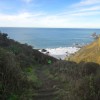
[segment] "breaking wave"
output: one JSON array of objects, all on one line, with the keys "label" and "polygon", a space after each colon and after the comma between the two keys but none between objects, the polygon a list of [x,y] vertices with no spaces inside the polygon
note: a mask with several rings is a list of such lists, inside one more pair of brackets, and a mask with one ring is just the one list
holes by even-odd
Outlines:
[{"label": "breaking wave", "polygon": [[42,50],[38,50],[41,52],[45,54],[49,53],[47,54],[51,56],[52,56],[58,59],[64,59],[65,57],[75,53],[76,52],[81,48],[73,47],[60,47],[58,48],[48,48],[44,49],[47,50],[43,52]]}]

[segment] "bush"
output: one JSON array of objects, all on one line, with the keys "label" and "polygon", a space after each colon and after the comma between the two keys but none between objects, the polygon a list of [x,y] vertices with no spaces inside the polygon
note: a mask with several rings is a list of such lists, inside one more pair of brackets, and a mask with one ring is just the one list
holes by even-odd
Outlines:
[{"label": "bush", "polygon": [[100,70],[99,66],[100,68],[100,65],[92,62],[88,62],[88,63],[79,64],[79,68],[82,70],[80,70],[82,74],[82,76],[87,75],[96,74],[98,70],[99,68]]}]

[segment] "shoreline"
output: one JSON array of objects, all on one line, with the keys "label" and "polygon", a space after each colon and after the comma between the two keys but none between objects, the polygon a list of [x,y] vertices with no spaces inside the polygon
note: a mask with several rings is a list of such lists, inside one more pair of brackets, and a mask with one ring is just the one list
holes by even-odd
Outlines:
[{"label": "shoreline", "polygon": [[81,49],[77,47],[60,47],[58,48],[54,48],[50,49],[52,48],[40,49],[38,51],[44,54],[49,55],[55,58],[63,60],[67,57],[68,57],[73,54],[74,54]]}]

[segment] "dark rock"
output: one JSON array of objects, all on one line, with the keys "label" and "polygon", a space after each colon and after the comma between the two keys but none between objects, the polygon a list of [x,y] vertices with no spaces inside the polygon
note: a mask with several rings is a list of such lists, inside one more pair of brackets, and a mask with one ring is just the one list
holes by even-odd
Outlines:
[{"label": "dark rock", "polygon": [[40,50],[43,52],[47,52],[48,51],[44,49]]}]

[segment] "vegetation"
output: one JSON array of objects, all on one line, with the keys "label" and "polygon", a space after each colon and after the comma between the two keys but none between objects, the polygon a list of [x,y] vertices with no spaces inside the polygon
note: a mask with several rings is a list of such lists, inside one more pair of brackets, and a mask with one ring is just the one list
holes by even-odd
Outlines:
[{"label": "vegetation", "polygon": [[82,61],[89,62],[94,62],[100,64],[100,36],[99,38],[95,40],[95,41],[90,44],[85,46],[81,49],[73,56],[70,57],[70,60],[73,61],[78,62],[78,63]]},{"label": "vegetation", "polygon": [[[0,33],[0,100],[76,100],[100,100],[100,65],[98,64],[99,60],[99,52],[95,53],[96,57],[91,53],[94,52],[98,48],[100,41],[99,39],[94,42],[88,46],[78,52],[81,53],[86,52],[84,51],[85,49],[87,53],[92,56],[93,60],[88,60],[91,62],[84,62],[84,60],[82,60],[82,62],[78,63],[71,61],[66,61],[58,60],[50,56],[42,54],[37,50],[26,44],[21,44],[18,42],[8,38],[6,33]],[[82,58],[77,58],[77,62],[81,61],[81,59]],[[76,57],[82,57],[80,55]],[[97,59],[95,61],[94,57],[95,58]]]},{"label": "vegetation", "polygon": [[100,65],[92,62],[87,62],[89,63],[82,62],[78,64],[74,62],[60,61],[59,61],[55,63],[51,66],[50,67],[50,72],[53,76],[52,78],[59,81],[59,92],[58,99],[56,100],[99,100],[100,98],[100,84],[99,86],[100,82]]},{"label": "vegetation", "polygon": [[100,38],[100,35],[98,35],[94,32],[92,35],[92,36],[95,40],[99,38]]},{"label": "vegetation", "polygon": [[37,73],[36,75],[36,70],[40,65],[42,66],[46,64],[48,64],[48,60],[51,60],[53,62],[58,61],[55,58],[45,55],[41,53],[37,50],[33,49],[32,47],[27,45],[28,44],[21,44],[18,42],[11,39],[8,39],[7,34],[3,33],[0,33],[0,100],[29,100],[31,99],[33,94],[34,94],[36,89],[40,87],[41,87],[42,84],[38,78]]}]

